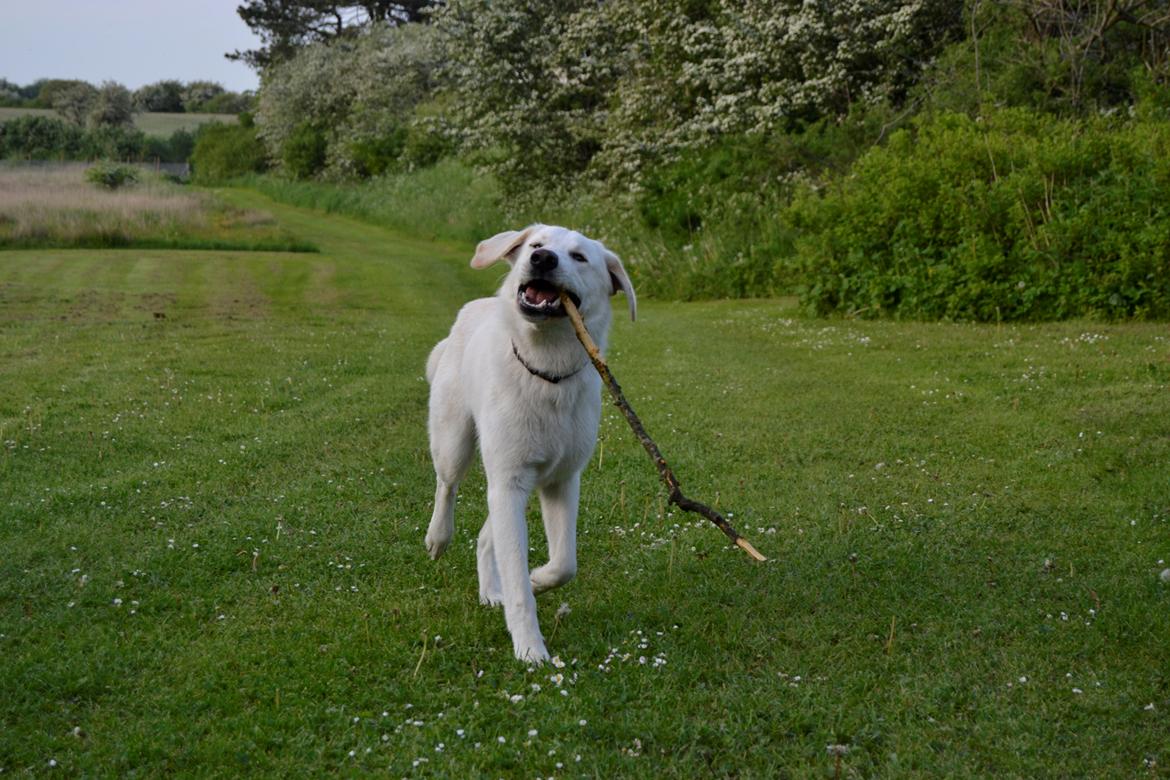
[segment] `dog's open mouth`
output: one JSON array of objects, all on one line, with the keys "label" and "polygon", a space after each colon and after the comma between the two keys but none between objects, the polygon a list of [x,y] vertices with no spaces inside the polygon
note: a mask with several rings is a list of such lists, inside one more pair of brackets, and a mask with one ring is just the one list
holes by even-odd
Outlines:
[{"label": "dog's open mouth", "polygon": [[[539,279],[534,279],[520,285],[517,297],[518,304],[522,312],[530,316],[543,317],[552,317],[567,316],[560,299],[561,288],[545,280]],[[580,298],[569,290],[568,295],[576,306],[580,307]]]}]

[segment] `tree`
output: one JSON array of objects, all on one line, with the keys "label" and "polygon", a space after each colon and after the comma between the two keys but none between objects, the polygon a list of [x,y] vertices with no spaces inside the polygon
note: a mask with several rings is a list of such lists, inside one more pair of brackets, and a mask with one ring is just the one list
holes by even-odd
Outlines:
[{"label": "tree", "polygon": [[116,127],[127,128],[133,125],[134,106],[130,91],[125,86],[107,80],[95,94],[86,118],[87,125],[92,129],[103,127]]},{"label": "tree", "polygon": [[299,48],[309,43],[327,41],[348,35],[377,23],[399,24],[422,21],[428,9],[442,5],[445,0],[370,0],[354,3],[325,2],[321,0],[247,0],[236,9],[240,17],[261,39],[263,46],[258,49],[232,52],[225,55],[228,59],[242,61],[259,70],[287,58]]},{"label": "tree", "polygon": [[33,85],[38,87],[36,93],[32,98],[32,107],[54,109],[56,101],[59,95],[73,89],[95,89],[85,81],[60,79],[45,79],[37,82]]},{"label": "tree", "polygon": [[41,101],[47,100],[50,106],[69,122],[79,126],[84,125],[98,96],[98,89],[83,81],[63,81],[53,83],[42,88],[40,96]]},{"label": "tree", "polygon": [[204,106],[210,101],[226,91],[224,87],[219,83],[207,81],[192,81],[187,84],[182,91],[182,102],[184,111],[190,113],[197,113],[204,112]]},{"label": "tree", "polygon": [[856,106],[901,102],[923,66],[961,29],[961,5],[949,0],[852,0],[838,3],[795,0],[553,0],[449,0],[433,22],[445,40],[449,87],[455,98],[450,117],[466,151],[474,152],[499,175],[506,187],[524,188],[532,179],[568,178],[583,172],[637,182],[641,171],[732,137],[760,138],[790,131],[817,120],[845,116]]},{"label": "tree", "polygon": [[4,78],[0,78],[0,105],[6,106],[19,105],[22,101],[21,89],[19,85]]},{"label": "tree", "polygon": [[[325,142],[324,161],[310,155],[314,166],[297,166],[298,174],[324,166],[333,174],[344,176],[377,174],[393,166],[412,139],[417,147],[419,135],[434,136],[433,128],[423,128],[414,109],[433,95],[442,54],[436,40],[436,27],[416,24],[393,26],[378,24],[351,37],[306,45],[286,60],[267,68],[257,102],[257,123],[272,160],[290,161],[286,147],[297,136],[294,146],[314,151],[306,124]],[[302,159],[300,151],[292,159]]]},{"label": "tree", "polygon": [[[1038,48],[1048,44],[1054,48],[1060,64],[1057,83],[1050,85],[1051,91],[1063,93],[1062,97],[1076,110],[1084,109],[1092,97],[1104,105],[1133,99],[1131,94],[1113,95],[1108,93],[1125,91],[1126,72],[1140,66],[1158,81],[1167,81],[1170,55],[1170,4],[1163,0],[1000,0],[1000,4],[1018,10],[1027,22],[1022,37],[1024,42]],[[1117,70],[1122,74],[1109,74],[1110,67]],[[1111,81],[1124,83],[1119,90]]]},{"label": "tree", "polygon": [[184,111],[183,98],[183,84],[176,80],[164,80],[141,87],[133,93],[133,97],[135,108],[140,111],[149,112],[163,112],[176,113]]}]

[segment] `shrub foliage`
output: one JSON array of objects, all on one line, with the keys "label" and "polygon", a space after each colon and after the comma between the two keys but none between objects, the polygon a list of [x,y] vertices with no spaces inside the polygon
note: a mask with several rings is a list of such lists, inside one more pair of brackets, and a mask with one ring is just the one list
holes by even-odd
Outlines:
[{"label": "shrub foliage", "polygon": [[1125,123],[1107,119],[1071,121],[1022,110],[1001,110],[977,120],[953,112],[920,119],[913,128],[895,133],[886,146],[870,149],[855,165],[850,176],[839,179],[822,194],[806,189],[782,215],[801,234],[793,260],[783,267],[803,283],[803,299],[818,312],[850,312],[862,315],[983,320],[1064,318],[1072,316],[1169,318],[1170,309],[1170,127],[1160,122]]},{"label": "shrub foliage", "polygon": [[108,190],[114,190],[135,184],[139,181],[139,172],[132,166],[106,162],[99,162],[86,169],[85,174],[86,180]]},{"label": "shrub foliage", "polygon": [[267,166],[267,159],[263,145],[259,139],[254,125],[247,115],[243,115],[243,121],[233,125],[214,123],[201,127],[191,154],[192,177],[198,182],[209,183],[226,180],[250,173],[264,171]]}]

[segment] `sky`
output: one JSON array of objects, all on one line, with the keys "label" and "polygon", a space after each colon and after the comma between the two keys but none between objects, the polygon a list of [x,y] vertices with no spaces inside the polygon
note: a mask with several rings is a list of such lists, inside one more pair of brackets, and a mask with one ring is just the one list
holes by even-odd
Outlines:
[{"label": "sky", "polygon": [[31,2],[0,1],[0,76],[23,86],[40,78],[69,78],[86,80],[95,85],[111,79],[132,89],[164,79],[216,81],[232,92],[258,88],[258,76],[246,65],[224,59],[225,52],[256,47],[259,42],[235,12],[241,0],[35,0]]}]

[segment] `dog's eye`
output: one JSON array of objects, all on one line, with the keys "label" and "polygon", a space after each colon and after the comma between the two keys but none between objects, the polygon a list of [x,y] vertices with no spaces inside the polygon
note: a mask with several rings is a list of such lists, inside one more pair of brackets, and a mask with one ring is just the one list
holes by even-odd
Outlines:
[{"label": "dog's eye", "polygon": [[534,242],[530,244],[530,248],[537,249],[544,247],[543,243],[539,242]]},{"label": "dog's eye", "polygon": [[574,260],[582,263],[587,262],[587,258],[583,254],[579,252],[571,252],[570,257]]}]

